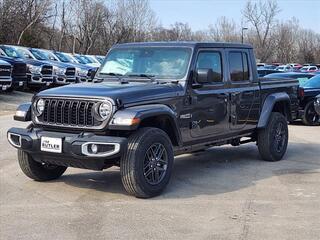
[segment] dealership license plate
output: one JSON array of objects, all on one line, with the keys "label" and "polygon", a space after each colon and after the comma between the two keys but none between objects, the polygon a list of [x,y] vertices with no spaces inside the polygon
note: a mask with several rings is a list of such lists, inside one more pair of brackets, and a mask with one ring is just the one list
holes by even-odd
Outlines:
[{"label": "dealership license plate", "polygon": [[41,151],[57,153],[62,153],[62,139],[60,138],[42,137],[41,138]]},{"label": "dealership license plate", "polygon": [[19,82],[19,86],[23,86],[23,82]]},{"label": "dealership license plate", "polygon": [[46,82],[46,86],[49,86],[50,84],[50,82]]},{"label": "dealership license plate", "polygon": [[2,90],[5,91],[7,90],[7,86],[2,86]]}]

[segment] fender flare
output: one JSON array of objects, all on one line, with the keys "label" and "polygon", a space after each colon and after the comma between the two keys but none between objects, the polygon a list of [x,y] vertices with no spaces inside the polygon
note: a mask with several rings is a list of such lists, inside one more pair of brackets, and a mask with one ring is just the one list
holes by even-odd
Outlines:
[{"label": "fender flare", "polygon": [[[177,121],[177,115],[171,108],[166,105],[162,104],[149,104],[145,105],[130,107],[123,109],[118,110],[114,115],[111,120],[109,124],[108,129],[113,130],[134,130],[138,129],[141,123],[144,120],[151,117],[163,116],[167,116],[174,129],[174,135],[177,140],[179,146],[182,142],[181,134],[179,130],[179,125]],[[116,124],[116,119],[139,119],[139,124],[131,125],[120,124]]]},{"label": "fender flare", "polygon": [[[281,92],[277,93],[273,93],[269,95],[265,98],[258,123],[257,128],[265,128],[267,125],[271,114],[275,104],[278,102],[286,102],[286,104],[288,104],[289,109],[290,107],[290,103],[291,101],[289,95],[285,92]],[[291,113],[290,108],[288,112]],[[291,117],[289,116],[288,116],[289,118]]]}]

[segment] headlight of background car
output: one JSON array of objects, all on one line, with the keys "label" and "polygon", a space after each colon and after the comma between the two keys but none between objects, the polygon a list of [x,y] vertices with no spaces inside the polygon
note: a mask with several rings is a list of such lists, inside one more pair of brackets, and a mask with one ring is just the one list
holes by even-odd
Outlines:
[{"label": "headlight of background car", "polygon": [[43,112],[45,107],[45,103],[43,99],[38,99],[36,103],[35,108],[37,116],[40,116]]},{"label": "headlight of background car", "polygon": [[113,107],[111,102],[107,101],[108,102],[104,102],[99,105],[98,110],[99,118],[100,116],[101,120],[105,120],[110,118],[113,110]]},{"label": "headlight of background car", "polygon": [[87,76],[88,74],[88,70],[84,69],[77,68],[77,75],[80,76]]},{"label": "headlight of background car", "polygon": [[27,64],[27,69],[28,67],[29,72],[39,74],[41,73],[41,68],[43,67],[39,66],[38,66]]},{"label": "headlight of background car", "polygon": [[66,69],[54,66],[53,69],[54,74],[57,75],[65,75],[65,73]]}]

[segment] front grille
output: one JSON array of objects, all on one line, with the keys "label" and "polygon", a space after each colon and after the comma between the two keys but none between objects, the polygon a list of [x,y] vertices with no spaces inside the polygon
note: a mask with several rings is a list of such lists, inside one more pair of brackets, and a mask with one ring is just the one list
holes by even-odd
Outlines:
[{"label": "front grille", "polygon": [[52,75],[53,71],[53,67],[52,66],[48,66],[46,65],[42,67],[41,72],[42,75]]},{"label": "front grille", "polygon": [[43,114],[37,119],[42,123],[50,125],[56,125],[83,127],[93,127],[98,126],[102,123],[94,120],[93,112],[93,108],[97,101],[68,99],[63,100],[59,99],[45,99],[45,106]]},{"label": "front grille", "polygon": [[12,76],[16,77],[17,76],[26,76],[27,69],[26,68],[26,64],[24,63],[14,63],[13,67]]},{"label": "front grille", "polygon": [[76,74],[76,69],[71,67],[68,67],[66,70],[66,76],[70,77],[74,77]]},{"label": "front grille", "polygon": [[2,66],[4,65],[0,65],[0,77],[10,77],[11,75],[11,70],[12,72],[11,67],[11,66],[6,65]]}]

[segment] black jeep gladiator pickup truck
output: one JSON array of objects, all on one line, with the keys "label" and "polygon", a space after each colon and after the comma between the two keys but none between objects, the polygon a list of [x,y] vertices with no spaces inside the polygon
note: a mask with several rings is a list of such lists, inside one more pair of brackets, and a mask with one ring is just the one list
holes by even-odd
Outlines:
[{"label": "black jeep gladiator pickup truck", "polygon": [[215,146],[230,144],[234,146],[250,142],[256,142],[262,159],[269,161],[278,161],[285,155],[288,142],[288,131],[287,122],[293,119],[298,107],[298,81],[290,79],[258,79],[254,54],[251,45],[220,43],[167,42],[165,43],[132,43],[116,45],[108,53],[105,61],[97,72],[93,83],[86,83],[46,90],[35,95],[31,103],[20,105],[13,119],[23,121],[33,121],[27,129],[15,128],[8,129],[8,139],[12,146],[18,149],[18,158],[21,169],[29,177],[38,181],[45,181],[58,178],[64,173],[67,167],[75,167],[96,170],[102,170],[115,165],[120,166],[121,180],[127,192],[137,197],[146,198],[155,196],[161,193],[168,183],[172,172],[174,156],[180,154],[199,151]]}]

